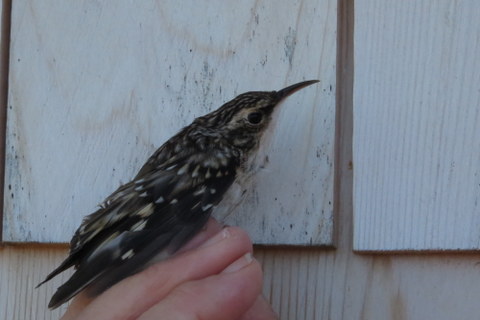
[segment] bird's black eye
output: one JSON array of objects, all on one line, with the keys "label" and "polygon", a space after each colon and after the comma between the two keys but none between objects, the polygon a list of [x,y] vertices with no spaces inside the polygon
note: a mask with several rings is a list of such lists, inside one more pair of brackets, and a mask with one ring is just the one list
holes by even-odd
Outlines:
[{"label": "bird's black eye", "polygon": [[251,112],[253,113],[249,113],[247,117],[248,121],[252,124],[258,124],[262,121],[263,115],[261,112]]}]

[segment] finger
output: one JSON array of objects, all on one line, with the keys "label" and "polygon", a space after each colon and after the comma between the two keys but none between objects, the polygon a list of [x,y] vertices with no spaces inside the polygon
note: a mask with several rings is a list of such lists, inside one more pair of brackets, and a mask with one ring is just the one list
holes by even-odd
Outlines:
[{"label": "finger", "polygon": [[271,306],[267,301],[263,295],[257,297],[255,302],[252,306],[241,318],[241,320],[274,320],[279,319],[277,314],[273,310]]},{"label": "finger", "polygon": [[212,237],[219,232],[220,232],[223,227],[223,226],[214,219],[210,218],[206,225],[204,229],[193,238],[184,245],[177,253],[177,254],[191,249],[196,248],[202,244],[207,240]]},{"label": "finger", "polygon": [[154,265],[141,272],[123,280],[102,294],[85,308],[80,319],[91,319],[95,318],[108,319],[123,319],[132,318],[141,314],[163,298],[174,288],[183,282],[200,279],[218,273],[247,252],[252,252],[252,244],[247,234],[241,228],[229,227],[223,229],[217,234],[206,241],[197,249],[187,251],[172,258]]},{"label": "finger", "polygon": [[210,319],[212,320],[237,319],[249,309],[255,301],[261,291],[262,278],[260,264],[248,253],[233,263],[221,273],[201,280],[187,282],[174,289],[166,298],[143,314],[139,319],[144,320],[157,319],[178,320]]},{"label": "finger", "polygon": [[76,296],[75,297],[70,304],[67,309],[66,313],[62,316],[60,320],[70,320],[75,319],[75,317],[79,315],[83,310],[93,299],[83,292],[82,292]]}]

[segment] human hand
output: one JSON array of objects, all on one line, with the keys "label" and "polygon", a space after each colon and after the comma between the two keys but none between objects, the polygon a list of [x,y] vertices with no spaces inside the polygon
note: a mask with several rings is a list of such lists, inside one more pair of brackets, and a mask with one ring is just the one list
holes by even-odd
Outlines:
[{"label": "human hand", "polygon": [[156,264],[139,273],[125,279],[93,299],[82,293],[73,300],[62,319],[67,320],[113,319],[117,320],[136,319],[146,320],[151,319],[208,319],[269,320],[277,318],[270,306],[261,295],[262,275],[260,265],[252,256],[252,244],[247,234],[239,228],[233,227],[222,228],[215,220],[211,219],[204,230],[181,249],[174,257]]}]

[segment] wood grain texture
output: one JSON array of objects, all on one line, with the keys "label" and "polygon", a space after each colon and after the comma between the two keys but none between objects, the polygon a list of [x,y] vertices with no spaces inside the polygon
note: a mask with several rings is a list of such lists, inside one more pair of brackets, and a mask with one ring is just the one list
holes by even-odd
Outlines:
[{"label": "wood grain texture", "polygon": [[264,244],[333,245],[333,174],[336,56],[336,1],[272,2],[253,1],[232,3],[223,1],[178,3],[174,1],[120,1],[113,5],[90,0],[69,2],[44,1],[40,2],[21,0],[13,3],[9,102],[7,132],[7,148],[4,241],[19,242],[67,242],[84,216],[123,182],[130,180],[149,155],[169,137],[196,117],[216,108],[236,95],[248,90],[274,90],[303,79],[320,78],[321,83],[289,98],[283,105],[277,119],[275,132],[269,136],[259,159],[269,159],[265,169],[258,173],[255,185],[243,206],[228,220],[229,224],[240,225],[250,231],[255,242]]},{"label": "wood grain texture", "polygon": [[[342,231],[341,239],[342,246],[336,251],[323,251],[316,249],[298,249],[294,250],[274,249],[266,249],[256,250],[255,256],[262,264],[264,271],[264,294],[270,301],[282,320],[319,320],[323,319],[342,320],[383,320],[387,319],[400,320],[467,320],[476,319],[478,315],[478,303],[480,270],[478,266],[479,257],[475,255],[383,256],[355,255],[347,245],[352,238]],[[52,312],[46,308],[48,300],[62,280],[66,280],[66,275],[37,289],[33,288],[44,276],[62,260],[67,253],[65,249],[45,248],[24,248],[16,246],[0,248],[0,319],[58,320],[66,306]]]},{"label": "wood grain texture", "polygon": [[362,256],[354,254],[344,246],[336,252],[321,252],[317,250],[274,250],[257,251],[256,256],[262,262],[264,269],[264,292],[282,319],[310,320],[314,319],[357,320],[444,320],[459,319],[466,320],[478,318],[478,304],[475,300],[479,296],[478,279],[480,272],[477,265],[478,257],[453,255],[413,256]]},{"label": "wood grain texture", "polygon": [[[6,117],[8,89],[8,81],[10,37],[10,24],[11,4],[11,0],[2,0],[0,3],[0,168],[3,168],[0,171],[0,195],[4,194],[4,181],[5,153]],[[0,198],[0,240],[1,242],[3,227],[3,195]]]},{"label": "wood grain texture", "polygon": [[[342,49],[339,55],[341,68],[339,74],[339,98],[340,104],[338,122],[340,140],[337,161],[337,189],[336,211],[338,215],[338,242],[336,251],[324,251],[316,249],[289,250],[268,248],[255,250],[255,256],[262,264],[264,271],[264,292],[280,315],[281,320],[314,320],[318,319],[345,320],[469,320],[478,318],[478,306],[480,270],[478,264],[480,257],[475,254],[360,255],[352,253],[353,211],[352,193],[353,175],[350,163],[352,159],[352,111],[353,59],[352,35],[353,31],[353,7],[348,0],[340,2],[340,42]],[[59,314],[46,311],[47,297],[53,293],[54,285],[42,287],[35,291],[26,282],[30,278],[40,279],[64,257],[66,250],[12,247],[0,248],[0,319],[22,319],[43,320],[58,319]],[[25,296],[31,296],[31,302],[27,303]]]},{"label": "wood grain texture", "polygon": [[39,282],[64,259],[67,253],[66,249],[45,248],[33,247],[14,247],[6,246],[0,248],[0,282],[1,286],[0,295],[0,319],[59,319],[61,315],[65,312],[67,306],[62,306],[57,310],[51,311],[47,308],[48,302],[55,289],[71,275],[71,272],[67,272],[47,283],[38,289],[34,289]]},{"label": "wood grain texture", "polygon": [[476,1],[361,1],[356,1],[355,36],[354,139],[355,191],[355,212],[354,249],[370,251],[443,250],[478,250],[480,246],[480,71],[480,3]]}]

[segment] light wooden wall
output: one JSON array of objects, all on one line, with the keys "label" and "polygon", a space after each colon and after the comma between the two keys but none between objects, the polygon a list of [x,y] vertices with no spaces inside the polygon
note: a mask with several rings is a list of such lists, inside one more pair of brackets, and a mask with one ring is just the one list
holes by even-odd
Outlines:
[{"label": "light wooden wall", "polygon": [[[338,147],[336,161],[336,196],[335,203],[337,223],[337,250],[257,248],[255,256],[263,263],[265,277],[264,292],[283,319],[381,320],[385,319],[404,320],[470,320],[479,318],[480,278],[480,256],[476,254],[356,254],[352,251],[353,235],[353,216],[352,193],[353,180],[352,159],[353,107],[353,33],[354,9],[351,1],[339,1],[339,37],[337,101],[338,106],[337,123]],[[51,313],[45,309],[47,297],[61,280],[36,290],[32,288],[44,274],[63,258],[66,249],[29,247],[5,247],[0,250],[0,319],[56,319],[59,315],[58,311]],[[380,4],[383,0],[370,2]]]},{"label": "light wooden wall", "polygon": [[[245,199],[228,218],[227,223],[245,228],[256,243],[283,245],[333,245],[333,194],[336,55],[336,0],[311,0],[304,2],[267,2],[183,1],[181,5],[175,0],[133,2],[128,0],[116,0],[115,4],[85,0],[68,2],[16,0],[12,4],[5,177],[8,182],[4,208],[3,241],[10,242],[66,243],[85,215],[96,210],[96,206],[121,184],[130,181],[151,153],[170,137],[197,117],[215,109],[240,93],[255,90],[277,90],[302,80],[321,79],[319,83],[295,94],[282,102],[261,145],[255,166],[265,166],[254,175]],[[222,220],[221,203],[212,214]]]},{"label": "light wooden wall", "polygon": [[354,239],[354,250],[370,251],[480,250],[480,90],[480,2],[464,0],[455,3],[449,0],[431,1],[357,1],[355,25],[354,133],[353,150],[355,169],[354,188],[355,192]]}]

